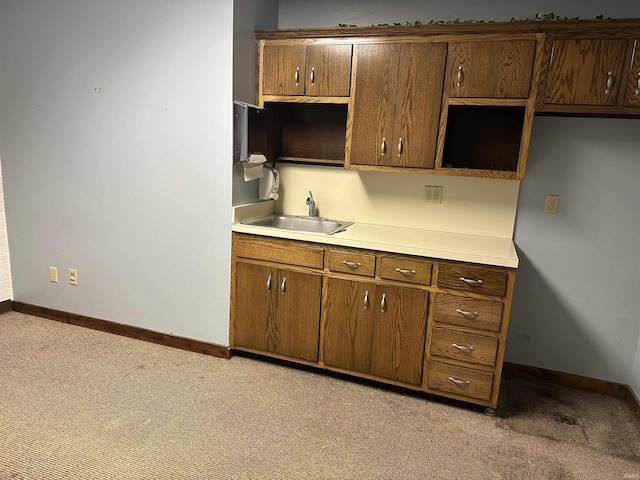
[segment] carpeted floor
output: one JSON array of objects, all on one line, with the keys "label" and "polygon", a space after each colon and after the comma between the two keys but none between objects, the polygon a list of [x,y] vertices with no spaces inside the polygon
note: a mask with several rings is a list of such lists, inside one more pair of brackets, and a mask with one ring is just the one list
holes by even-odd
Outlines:
[{"label": "carpeted floor", "polygon": [[156,345],[9,311],[0,316],[0,479],[459,479],[605,479],[640,478],[640,429],[623,400],[512,378],[505,379],[497,417],[488,417],[480,408],[432,397],[240,356],[226,360]]}]

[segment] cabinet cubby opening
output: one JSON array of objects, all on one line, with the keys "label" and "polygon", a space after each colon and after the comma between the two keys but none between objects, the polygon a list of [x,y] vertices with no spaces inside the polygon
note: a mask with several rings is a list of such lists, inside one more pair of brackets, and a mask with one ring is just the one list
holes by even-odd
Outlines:
[{"label": "cabinet cubby opening", "polygon": [[485,106],[449,105],[442,164],[442,168],[452,168],[494,170],[513,172],[517,171],[518,162],[526,108],[522,106]]},{"label": "cabinet cubby opening", "polygon": [[278,161],[287,162],[339,165],[344,165],[346,134],[347,104],[283,103],[265,103],[264,107],[271,112],[278,134]]}]

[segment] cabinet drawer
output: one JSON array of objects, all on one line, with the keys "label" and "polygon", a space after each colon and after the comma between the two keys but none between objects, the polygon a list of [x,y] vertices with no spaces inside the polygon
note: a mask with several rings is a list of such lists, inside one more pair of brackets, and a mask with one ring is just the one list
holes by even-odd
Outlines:
[{"label": "cabinet drawer", "polygon": [[431,284],[431,279],[432,263],[424,260],[417,259],[398,256],[386,256],[381,258],[380,274],[380,278],[427,285]]},{"label": "cabinet drawer", "polygon": [[329,270],[337,272],[351,273],[366,276],[373,277],[375,272],[375,255],[371,255],[335,250],[331,250],[329,254]]},{"label": "cabinet drawer", "polygon": [[254,259],[299,266],[322,269],[324,266],[324,249],[319,247],[291,243],[253,239],[243,238],[239,238],[236,244],[236,253],[237,257]]},{"label": "cabinet drawer", "polygon": [[440,266],[437,285],[441,287],[499,296],[504,296],[506,289],[507,277],[507,273],[476,268],[469,268],[460,266],[444,264]]},{"label": "cabinet drawer", "polygon": [[431,354],[437,356],[455,359],[488,366],[494,366],[497,350],[498,342],[496,338],[488,337],[467,333],[453,331],[441,328],[434,328],[431,343]]},{"label": "cabinet drawer", "polygon": [[444,294],[437,294],[435,297],[435,313],[434,318],[435,322],[463,326],[496,332],[500,331],[502,315],[503,304],[498,302]]},{"label": "cabinet drawer", "polygon": [[428,388],[457,394],[489,401],[491,394],[493,378],[493,374],[488,372],[484,372],[468,368],[431,361],[429,363]]}]

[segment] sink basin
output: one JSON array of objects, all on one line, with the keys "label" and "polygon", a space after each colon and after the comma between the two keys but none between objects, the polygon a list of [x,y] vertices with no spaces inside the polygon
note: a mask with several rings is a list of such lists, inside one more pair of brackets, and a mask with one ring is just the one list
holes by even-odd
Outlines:
[{"label": "sink basin", "polygon": [[312,233],[318,233],[330,235],[338,232],[353,224],[353,222],[337,221],[318,217],[298,216],[278,214],[273,214],[267,216],[249,220],[242,222],[243,225],[248,225],[290,230]]}]

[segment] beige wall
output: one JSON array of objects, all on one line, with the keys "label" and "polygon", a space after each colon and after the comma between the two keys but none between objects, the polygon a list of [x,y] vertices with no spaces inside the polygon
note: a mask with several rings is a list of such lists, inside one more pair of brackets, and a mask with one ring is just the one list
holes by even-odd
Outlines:
[{"label": "beige wall", "polygon": [[[334,219],[377,224],[508,238],[512,238],[520,181],[459,177],[423,174],[352,171],[340,168],[282,164],[277,164],[280,175],[280,198],[276,203],[276,212],[293,214],[307,214],[306,198],[310,189],[317,204],[318,215]],[[441,204],[426,203],[425,198],[425,185],[443,186],[443,200]]]},{"label": "beige wall", "polygon": [[13,296],[11,277],[10,262],[6,221],[4,199],[3,182],[1,170],[0,171],[0,301],[12,300]]}]

